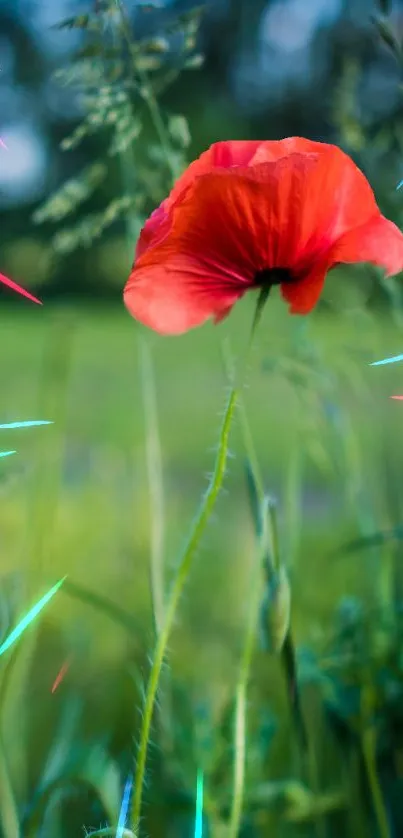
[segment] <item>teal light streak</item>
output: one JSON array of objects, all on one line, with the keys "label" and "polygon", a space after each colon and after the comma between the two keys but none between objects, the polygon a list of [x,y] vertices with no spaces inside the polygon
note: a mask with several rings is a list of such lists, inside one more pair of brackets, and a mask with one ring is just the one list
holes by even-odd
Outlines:
[{"label": "teal light streak", "polygon": [[34,605],[23,618],[0,646],[0,656],[4,654],[17,640],[39,614],[44,607],[56,593],[64,582],[67,577],[65,576],[60,580]]},{"label": "teal light streak", "polygon": [[45,425],[53,424],[53,422],[48,420],[29,420],[25,421],[17,421],[9,423],[0,424],[0,429],[12,429],[29,427],[33,427]]},{"label": "teal light streak", "polygon": [[376,366],[389,364],[394,363],[401,361],[403,361],[403,354],[395,356],[394,356],[375,362],[373,362],[369,365],[373,366]]},{"label": "teal light streak", "polygon": [[17,453],[16,450],[9,450],[11,451],[6,451],[0,452],[0,458],[9,456],[14,454]]},{"label": "teal light streak", "polygon": [[125,786],[122,801],[117,830],[116,834],[116,838],[124,838],[124,835],[126,827],[126,822],[129,808],[131,791],[133,783],[132,775],[130,775],[127,780]]},{"label": "teal light streak", "polygon": [[203,772],[199,768],[197,776],[196,803],[195,828],[194,834],[194,838],[202,838],[203,830],[203,816],[204,794],[204,777]]}]

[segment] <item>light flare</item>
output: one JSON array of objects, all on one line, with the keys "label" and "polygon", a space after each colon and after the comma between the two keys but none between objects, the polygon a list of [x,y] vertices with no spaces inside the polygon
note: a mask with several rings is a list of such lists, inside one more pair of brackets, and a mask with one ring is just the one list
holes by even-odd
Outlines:
[{"label": "light flare", "polygon": [[61,683],[70,667],[71,660],[67,659],[63,664],[56,677],[51,689],[51,693],[53,694]]},{"label": "light flare", "polygon": [[202,838],[203,830],[203,817],[204,795],[204,778],[203,771],[199,768],[197,775],[196,798],[195,828],[194,834],[194,838]]},{"label": "light flare", "polygon": [[370,366],[377,366],[390,364],[395,363],[402,361],[403,361],[403,354],[399,354],[401,355],[394,356],[374,362],[370,363]]},{"label": "light flare", "polygon": [[133,783],[133,779],[131,775],[128,776],[124,789],[121,806],[118,823],[116,834],[116,838],[123,838],[125,834],[126,821],[127,819],[130,801],[131,792]]},{"label": "light flare", "polygon": [[5,276],[4,274],[0,273],[0,282],[23,296],[40,305],[42,305],[42,302],[12,280]]},{"label": "light flare", "polygon": [[39,614],[45,606],[53,597],[61,587],[67,577],[68,576],[64,576],[32,607],[3,642],[0,647],[0,656],[4,654],[19,638]]},{"label": "light flare", "polygon": [[9,423],[4,423],[0,424],[0,429],[11,429],[40,426],[44,425],[53,424],[53,422],[49,420],[28,420],[24,421],[16,421]]}]

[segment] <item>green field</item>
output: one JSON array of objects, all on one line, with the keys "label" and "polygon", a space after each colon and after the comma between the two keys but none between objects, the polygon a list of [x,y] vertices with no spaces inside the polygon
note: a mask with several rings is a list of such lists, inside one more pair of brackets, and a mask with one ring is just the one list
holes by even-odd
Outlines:
[{"label": "green field", "polygon": [[[50,747],[59,742],[58,760],[78,759],[73,775],[91,747],[103,747],[123,765],[129,761],[141,698],[131,679],[144,681],[153,644],[149,564],[152,513],[147,472],[146,444],[152,420],[144,400],[150,397],[150,376],[144,366],[144,342],[152,359],[162,455],[164,495],[164,577],[168,584],[212,467],[228,385],[222,354],[223,339],[229,341],[234,357],[243,352],[252,313],[251,301],[245,301],[221,327],[207,326],[179,338],[162,338],[141,330],[122,309],[97,313],[77,307],[30,309],[0,316],[2,422],[29,418],[54,419],[55,425],[31,430],[3,431],[2,450],[17,448],[17,454],[1,461],[2,491],[0,510],[1,556],[4,585],[2,604],[3,633],[60,577],[106,598],[129,614],[135,628],[132,637],[105,614],[63,588],[38,624],[17,647],[16,665],[9,668],[2,708],[4,749],[20,811],[40,786]],[[316,372],[301,357],[301,321],[287,316],[286,308],[275,299],[267,307],[246,376],[244,400],[266,490],[277,497],[281,548],[289,568],[293,595],[292,624],[295,642],[319,649],[330,629],[339,598],[358,595],[371,604],[388,601],[393,566],[390,550],[334,555],[347,540],[400,523],[401,511],[399,488],[403,460],[401,444],[402,406],[387,397],[400,391],[399,366],[370,368],[370,361],[401,352],[401,336],[391,320],[376,321],[358,310],[335,317],[313,315],[303,339],[317,352]],[[174,730],[186,730],[191,702],[210,705],[213,722],[234,690],[247,610],[255,548],[245,477],[245,453],[238,415],[231,436],[231,457],[225,484],[187,584],[168,654],[174,680],[188,697],[173,704]],[[293,737],[278,663],[258,652],[253,692],[260,683],[267,711],[280,724],[270,752],[268,782],[294,776]],[[47,831],[26,834],[80,836],[89,801],[77,804],[73,816],[66,802],[50,806]],[[106,814],[113,813],[120,785],[95,756],[94,772],[110,802]],[[154,823],[151,815],[151,835],[191,835],[171,824],[162,802]],[[275,835],[333,835],[329,825],[301,827],[287,823]],[[195,775],[200,747],[193,736],[186,751],[190,775]],[[51,686],[67,658],[69,673],[53,695]],[[325,401],[339,410],[338,425],[324,411]],[[280,829],[282,811],[276,809],[269,822]],[[0,777],[1,809],[6,795]],[[186,753],[178,733],[177,752]],[[70,831],[59,832],[63,816]]]}]

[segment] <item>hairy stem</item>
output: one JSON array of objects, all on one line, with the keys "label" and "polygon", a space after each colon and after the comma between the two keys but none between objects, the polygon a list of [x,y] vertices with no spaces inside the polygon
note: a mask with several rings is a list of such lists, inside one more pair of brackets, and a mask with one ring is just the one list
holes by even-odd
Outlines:
[{"label": "hairy stem", "polygon": [[[189,575],[193,560],[206,526],[212,513],[224,478],[228,454],[229,435],[240,388],[235,384],[231,388],[224,415],[213,474],[198,513],[187,544],[180,561],[178,570],[165,609],[163,624],[157,641],[147,687],[140,737],[131,818],[131,827],[135,834],[138,829],[142,800],[147,754],[154,707],[162,666],[180,598]],[[269,292],[265,289],[259,294],[245,359],[246,360]]]},{"label": "hairy stem", "polygon": [[247,728],[246,721],[247,691],[255,643],[261,596],[261,582],[264,548],[264,544],[260,543],[258,551],[258,555],[252,579],[252,592],[245,639],[236,692],[235,731],[234,744],[235,748],[233,781],[233,791],[228,838],[237,838],[240,828],[244,797],[246,744]]},{"label": "hairy stem", "polygon": [[190,571],[195,552],[214,507],[224,477],[227,459],[229,433],[238,393],[237,389],[232,388],[226,408],[220,437],[218,454],[212,478],[201,506],[193,529],[181,560],[177,574],[166,606],[163,625],[158,638],[147,688],[143,719],[140,738],[131,821],[133,832],[137,829],[140,814],[147,752],[155,700],[162,666],[167,646],[173,625],[178,603]]}]

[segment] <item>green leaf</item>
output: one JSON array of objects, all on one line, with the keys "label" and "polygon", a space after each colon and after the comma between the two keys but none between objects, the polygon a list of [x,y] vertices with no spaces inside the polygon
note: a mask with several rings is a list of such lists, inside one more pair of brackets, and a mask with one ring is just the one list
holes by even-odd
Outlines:
[{"label": "green leaf", "polygon": [[403,540],[403,525],[399,525],[389,530],[379,531],[369,535],[358,538],[347,543],[336,552],[338,553],[352,553],[375,547],[380,547],[392,541],[398,541]]},{"label": "green leaf", "polygon": [[290,623],[291,601],[291,591],[289,581],[284,567],[282,566],[278,570],[272,571],[267,587],[261,609],[261,615],[262,631],[268,650],[276,654],[280,653],[284,646],[285,641],[289,631]]},{"label": "green leaf", "polygon": [[[100,838],[108,836],[112,838],[116,838],[117,832],[117,828],[108,827],[101,829],[94,832],[88,832],[86,838]],[[125,828],[119,832],[119,838],[136,838],[136,835],[130,830]]]},{"label": "green leaf", "polygon": [[65,182],[60,189],[35,211],[32,218],[35,224],[40,224],[46,221],[59,221],[72,213],[83,203],[90,197],[105,177],[107,173],[107,167],[102,163],[97,162],[87,167],[80,172],[78,176]]},{"label": "green leaf", "polygon": [[88,14],[80,15],[68,18],[52,26],[52,29],[61,30],[67,29],[69,30],[76,29],[95,30],[99,28],[99,24],[94,17]]},{"label": "green leaf", "polygon": [[179,115],[170,115],[168,122],[168,130],[174,142],[182,148],[187,148],[191,142],[191,136],[187,119],[183,115],[177,114]]},{"label": "green leaf", "polygon": [[260,497],[259,488],[256,482],[254,470],[252,464],[248,458],[245,465],[246,471],[247,488],[254,527],[257,538],[261,538],[264,524],[263,519],[263,512]]},{"label": "green leaf", "polygon": [[152,72],[157,70],[161,68],[162,64],[162,60],[160,54],[152,54],[142,53],[137,56],[135,61],[136,69],[142,72]]},{"label": "green leaf", "polygon": [[108,154],[111,156],[122,153],[131,147],[132,143],[139,138],[143,128],[142,122],[136,118],[129,112],[115,124],[115,132],[112,141],[108,150]]},{"label": "green leaf", "polygon": [[391,49],[397,59],[400,61],[402,60],[402,50],[401,45],[397,39],[390,25],[384,20],[380,18],[372,17],[371,19],[384,43]]},{"label": "green leaf", "polygon": [[191,70],[195,70],[199,69],[203,66],[204,62],[204,56],[200,54],[196,54],[186,59],[184,65],[184,69]]},{"label": "green leaf", "polygon": [[77,148],[85,137],[88,136],[92,129],[89,123],[85,120],[67,137],[62,140],[60,144],[60,149],[63,151],[68,151]]},{"label": "green leaf", "polygon": [[[93,789],[110,823],[118,823],[121,798],[119,770],[115,762],[111,760],[107,752],[102,746],[88,747],[81,745],[74,741],[70,741],[65,764],[61,766],[57,778],[47,785],[43,784],[36,792],[27,823],[24,826],[24,835],[28,838],[36,838],[45,813],[52,806],[53,802],[59,791],[67,786],[89,788]],[[116,828],[112,834],[116,836]]]},{"label": "green leaf", "polygon": [[139,627],[133,617],[106,597],[69,580],[66,580],[62,589],[64,593],[73,598],[77,599],[101,612],[115,623],[119,624],[132,634],[139,631]]},{"label": "green leaf", "polygon": [[165,38],[160,36],[161,37],[156,37],[151,39],[147,41],[146,45],[149,52],[153,52],[161,54],[165,53],[169,51],[170,47],[169,41]]},{"label": "green leaf", "polygon": [[143,196],[135,195],[133,196],[123,196],[112,201],[102,212],[98,213],[87,214],[81,221],[69,228],[63,228],[60,232],[56,233],[52,240],[52,246],[56,254],[64,255],[72,252],[80,247],[88,248],[98,239],[102,236],[106,229],[127,213],[134,208],[137,209]]}]

